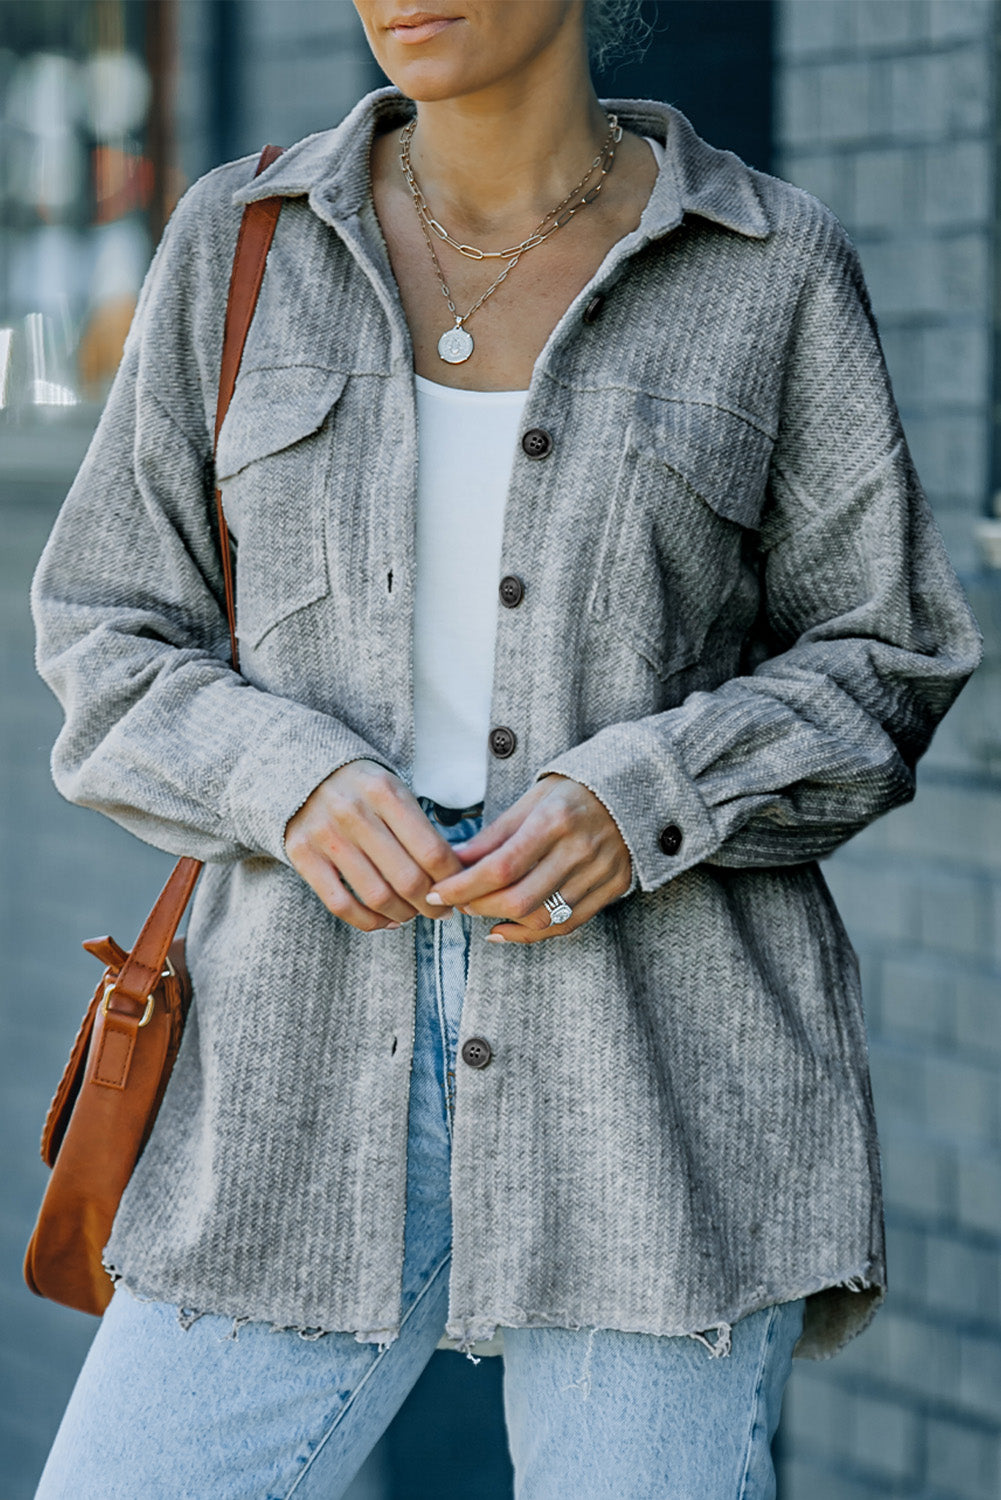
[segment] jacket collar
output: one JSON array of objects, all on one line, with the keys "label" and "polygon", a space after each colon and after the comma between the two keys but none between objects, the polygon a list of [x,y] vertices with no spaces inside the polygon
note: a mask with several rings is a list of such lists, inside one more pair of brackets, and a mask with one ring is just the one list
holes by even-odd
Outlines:
[{"label": "jacket collar", "polygon": [[[601,102],[631,129],[665,144],[665,158],[639,226],[651,238],[675,228],[690,213],[751,238],[765,239],[772,229],[754,182],[755,174],[733,153],[714,148],[697,135],[687,118],[672,106],[655,100],[609,99]],[[413,103],[394,87],[383,87],[364,96],[336,128],[307,136],[289,148],[277,161],[232,196],[234,204],[241,205],[271,196],[308,196],[312,205],[333,221],[358,214],[370,195],[369,148],[378,123],[385,127],[395,118],[402,124],[413,112]]]}]

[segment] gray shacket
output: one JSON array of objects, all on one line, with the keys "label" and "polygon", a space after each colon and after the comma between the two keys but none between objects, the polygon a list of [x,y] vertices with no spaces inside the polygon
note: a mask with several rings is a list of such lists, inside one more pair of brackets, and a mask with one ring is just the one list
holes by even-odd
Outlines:
[{"label": "gray shacket", "polygon": [[[514,753],[489,757],[487,823],[550,770],[587,784],[611,812],[632,854],[633,887],[574,934],[527,946],[487,944],[476,919],[460,1034],[489,1040],[490,1066],[459,1068],[452,1162],[454,1233],[446,1339],[467,1351],[505,1325],[599,1326],[664,1335],[706,1333],[772,1302],[808,1297],[800,1355],[830,1354],[866,1323],[886,1286],[879,1168],[856,959],[816,862],[914,792],[915,762],[979,658],[980,637],[935,527],[900,428],[855,250],[834,215],[814,198],[707,145],[671,106],[609,100],[628,129],[664,140],[667,154],[638,228],[618,243],[554,328],[534,368],[523,423],[553,438],[542,459],[517,450],[506,501],[501,568],[525,584],[518,608],[498,607],[491,723],[513,731]],[[106,1262],[136,1293],[207,1311],[390,1342],[399,1331],[415,981],[414,926],[366,935],[334,918],[288,863],[284,826],[320,781],[353,758],[372,757],[407,781],[413,762],[412,644],[416,443],[412,343],[370,196],[369,139],[412,107],[395,89],[366,96],[338,128],[301,140],[254,182],[252,157],[211,171],[182,198],[156,254],[105,413],[42,557],[33,587],[39,668],[67,713],[52,761],[58,789],[163,849],[205,859],[187,939],[195,1000],[163,1108],[116,1217]],[[275,193],[286,198],[216,464],[237,549],[240,675],[231,671],[211,489],[211,441],[227,282],[243,204]],[[518,316],[517,276],[498,294]]]}]

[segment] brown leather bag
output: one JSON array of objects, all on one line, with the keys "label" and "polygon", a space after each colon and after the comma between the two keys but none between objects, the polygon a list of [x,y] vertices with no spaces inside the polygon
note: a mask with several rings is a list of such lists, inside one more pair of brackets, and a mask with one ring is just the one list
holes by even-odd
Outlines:
[{"label": "brown leather bag", "polygon": [[[24,1271],[27,1286],[38,1295],[101,1316],[114,1290],[101,1258],[120,1199],[153,1126],[180,1044],[191,994],[182,940],[174,937],[201,869],[201,861],[182,857],[172,872],[130,953],[106,936],[82,945],[107,965],[82,1022],[44,1126],[40,1153],[52,1171],[26,1253]],[[216,441],[232,395],[282,201],[276,196],[245,206],[235,252],[227,305],[215,427]],[[228,532],[219,489],[215,492],[233,665],[238,668],[233,581]],[[255,176],[281,154],[280,148],[265,146]]]}]

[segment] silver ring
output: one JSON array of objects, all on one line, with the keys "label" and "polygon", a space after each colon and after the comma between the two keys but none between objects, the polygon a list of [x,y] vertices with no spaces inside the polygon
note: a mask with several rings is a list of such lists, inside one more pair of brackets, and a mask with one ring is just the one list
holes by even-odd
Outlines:
[{"label": "silver ring", "polygon": [[566,922],[572,915],[572,909],[558,890],[545,899],[545,905],[550,915],[551,924],[560,924]]}]

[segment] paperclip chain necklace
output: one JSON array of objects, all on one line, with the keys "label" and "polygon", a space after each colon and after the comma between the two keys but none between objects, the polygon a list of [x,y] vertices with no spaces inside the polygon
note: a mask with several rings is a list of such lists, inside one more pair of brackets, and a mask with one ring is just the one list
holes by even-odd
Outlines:
[{"label": "paperclip chain necklace", "polygon": [[[438,341],[438,355],[446,363],[462,363],[470,357],[475,347],[473,339],[464,325],[506,278],[525,252],[540,245],[559,229],[565,226],[580,209],[595,201],[614,162],[616,146],[623,132],[614,113],[609,117],[609,128],[600,150],[584,175],[559,204],[545,215],[531,235],[518,244],[496,251],[487,251],[456,241],[433,216],[415,177],[410,157],[410,144],[417,122],[416,115],[401,132],[400,163],[412,195],[415,207],[441,289],[454,320],[454,326],[446,331]],[[464,315],[458,313],[431,238],[432,232],[470,260],[507,259],[506,266]],[[600,171],[599,180],[574,203],[595,171]]]}]

